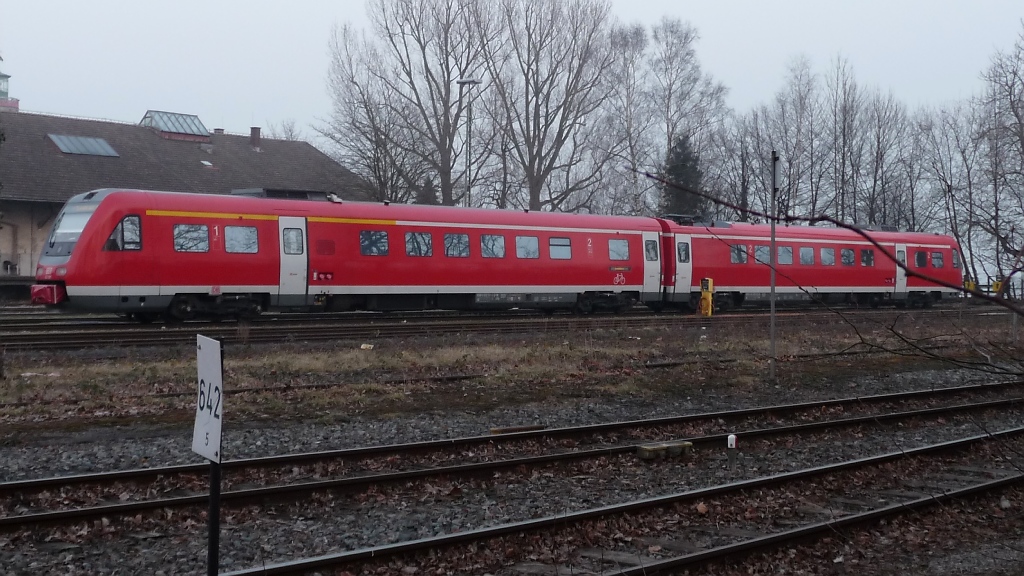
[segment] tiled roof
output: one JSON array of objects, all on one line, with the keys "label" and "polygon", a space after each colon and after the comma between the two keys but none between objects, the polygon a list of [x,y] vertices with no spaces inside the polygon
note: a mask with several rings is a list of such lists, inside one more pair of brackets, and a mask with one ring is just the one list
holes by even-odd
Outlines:
[{"label": "tiled roof", "polygon": [[[250,136],[210,133],[208,144],[164,138],[156,130],[138,125],[27,113],[0,113],[0,125],[7,138],[0,146],[0,200],[18,200],[62,203],[75,194],[95,189],[115,187],[208,193],[227,193],[234,189],[265,188],[312,190],[332,192],[345,199],[365,199],[358,177],[306,142],[261,138],[258,152],[250,144]],[[48,134],[104,139],[118,153],[117,157],[62,153]]]}]

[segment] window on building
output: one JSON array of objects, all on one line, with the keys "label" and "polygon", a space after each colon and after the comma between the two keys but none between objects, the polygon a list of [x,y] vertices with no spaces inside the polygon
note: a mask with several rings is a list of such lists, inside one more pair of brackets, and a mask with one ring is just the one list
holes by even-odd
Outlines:
[{"label": "window on building", "polygon": [[130,215],[124,217],[114,229],[103,248],[104,251],[130,251],[141,250],[142,246],[141,239],[141,221],[139,215]]},{"label": "window on building", "polygon": [[225,251],[229,253],[240,253],[253,254],[258,252],[258,233],[257,228],[246,226],[225,226],[224,231]]},{"label": "window on building", "polygon": [[386,256],[389,252],[388,232],[384,231],[372,230],[364,230],[360,232],[360,253],[365,256]]},{"label": "window on building", "polygon": [[789,265],[793,264],[793,248],[788,246],[777,246],[778,256],[778,264],[783,265]]},{"label": "window on building", "polygon": [[48,134],[49,139],[56,144],[61,151],[66,154],[86,155],[112,157],[118,157],[119,155],[110,145],[105,139],[99,138],[52,134]]},{"label": "window on building", "polygon": [[569,238],[553,237],[549,239],[549,257],[552,259],[571,259],[571,242]]},{"label": "window on building", "polygon": [[855,250],[851,249],[841,249],[841,264],[844,266],[854,266],[856,262]]},{"label": "window on building", "polygon": [[446,233],[444,236],[445,252],[445,256],[450,257],[466,258],[470,256],[469,240],[469,235],[458,233]]},{"label": "window on building", "polygon": [[814,249],[811,247],[800,247],[799,251],[800,265],[814,265]]},{"label": "window on building", "polygon": [[516,254],[518,258],[525,259],[534,259],[539,258],[539,241],[537,237],[531,236],[516,236]]},{"label": "window on building", "polygon": [[609,249],[609,259],[615,261],[629,260],[629,250],[628,241],[624,239],[609,239],[608,243]]},{"label": "window on building", "polygon": [[730,245],[730,262],[736,264],[744,264],[748,261],[747,245]]},{"label": "window on building", "polygon": [[931,252],[931,261],[932,267],[937,268],[944,268],[944,256],[942,252]]},{"label": "window on building", "polygon": [[208,227],[205,225],[191,224],[176,224],[173,228],[173,234],[174,250],[180,252],[209,252],[209,240]]},{"label": "window on building", "polygon": [[873,249],[860,249],[861,259],[861,265],[867,267],[873,267],[875,262],[875,255]]},{"label": "window on building", "polygon": [[835,252],[835,248],[820,248],[820,257],[821,265],[828,266],[834,266],[836,263]]},{"label": "window on building", "polygon": [[690,246],[688,242],[678,242],[677,245],[677,258],[679,263],[690,263]]},{"label": "window on building", "polygon": [[427,232],[406,232],[405,237],[406,255],[416,257],[428,257],[432,256],[432,242],[431,233]]},{"label": "window on building", "polygon": [[485,258],[504,258],[506,253],[505,248],[505,239],[503,235],[493,235],[485,234],[481,236],[481,255]]},{"label": "window on building", "polygon": [[659,261],[659,248],[657,240],[645,240],[645,257],[647,261]]}]

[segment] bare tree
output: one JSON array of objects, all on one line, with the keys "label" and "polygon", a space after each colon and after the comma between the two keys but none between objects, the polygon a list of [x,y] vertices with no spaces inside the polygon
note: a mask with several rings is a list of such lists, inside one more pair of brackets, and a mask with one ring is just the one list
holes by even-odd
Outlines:
[{"label": "bare tree", "polygon": [[979,222],[994,239],[995,261],[994,266],[999,276],[1008,278],[1019,270],[1024,253],[1024,28],[1011,51],[997,53],[983,76],[987,84],[986,94],[979,100],[980,113],[984,119],[988,148],[986,169],[991,188],[991,194],[984,211],[984,218]]},{"label": "bare tree", "polygon": [[607,2],[595,0],[502,0],[495,10],[481,13],[477,26],[488,30],[500,26],[501,35],[493,41],[482,43],[491,85],[501,109],[491,111],[494,123],[500,127],[522,174],[529,210],[562,209],[587,205],[607,160],[600,150],[589,150],[587,141],[581,137],[592,114],[608,96],[610,91],[604,76],[615,58],[608,37],[610,10]]},{"label": "bare tree", "polygon": [[663,162],[677,136],[683,133],[689,138],[696,153],[703,157],[707,130],[724,119],[726,111],[724,103],[726,88],[703,73],[696,55],[695,44],[699,37],[697,30],[688,23],[665,17],[652,28],[652,47],[648,63],[652,83],[651,92],[662,128],[663,145],[661,150]]},{"label": "bare tree", "polygon": [[332,116],[327,125],[317,130],[336,145],[339,160],[370,184],[372,198],[382,201],[407,202],[413,197],[417,188],[427,175],[428,167],[420,155],[409,151],[418,147],[416,136],[393,111],[401,103],[388,102],[392,96],[380,80],[382,73],[380,56],[373,44],[349,26],[335,28],[330,44],[331,62],[328,77],[328,85],[333,104]]},{"label": "bare tree", "polygon": [[382,103],[391,116],[404,121],[415,137],[407,141],[417,146],[403,146],[404,142],[392,142],[406,153],[418,155],[436,176],[442,204],[454,205],[461,199],[456,192],[456,181],[469,175],[458,173],[459,129],[468,102],[456,80],[474,78],[482,69],[482,47],[488,44],[487,29],[478,26],[473,14],[474,0],[370,0],[368,6],[370,19],[385,49],[378,54],[387,64],[373,69],[382,86],[391,96]]},{"label": "bare tree", "polygon": [[298,141],[303,139],[300,129],[297,127],[294,119],[285,119],[280,124],[276,124],[269,122],[267,124],[267,137],[273,139],[292,141]]},{"label": "bare tree", "polygon": [[838,57],[834,62],[832,73],[827,77],[828,101],[827,131],[832,158],[830,164],[832,169],[831,186],[834,192],[833,209],[828,211],[841,220],[856,221],[858,217],[857,204],[857,194],[860,183],[861,160],[864,145],[863,134],[860,128],[863,103],[863,97],[847,61]]},{"label": "bare tree", "polygon": [[647,34],[642,25],[615,26],[610,34],[613,50],[620,56],[606,72],[612,91],[602,107],[595,112],[595,124],[605,132],[607,145],[615,157],[614,164],[623,168],[609,171],[602,186],[602,192],[595,200],[595,212],[613,214],[644,215],[653,213],[657,204],[656,187],[647,179],[640,176],[637,171],[644,167],[658,165],[661,160],[658,147],[652,138],[655,121],[648,88],[649,74],[644,61],[648,45]]},{"label": "bare tree", "polygon": [[897,162],[900,148],[907,132],[906,114],[902,106],[891,93],[884,97],[876,91],[868,100],[865,118],[866,135],[865,186],[861,200],[863,208],[860,212],[863,224],[874,226],[894,225],[895,221],[891,214],[902,195],[897,168]]}]

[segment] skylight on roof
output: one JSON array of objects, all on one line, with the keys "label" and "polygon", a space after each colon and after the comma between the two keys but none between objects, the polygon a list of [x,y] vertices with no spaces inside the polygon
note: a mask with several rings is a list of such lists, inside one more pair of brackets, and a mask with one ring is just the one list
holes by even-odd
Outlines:
[{"label": "skylight on roof", "polygon": [[141,126],[156,128],[161,131],[170,133],[209,137],[210,133],[196,115],[191,115],[150,110],[144,116],[140,123]]},{"label": "skylight on roof", "polygon": [[105,139],[99,138],[75,136],[66,135],[48,134],[48,136],[58,147],[63,153],[72,154],[101,156],[114,157],[119,157],[119,155],[109,144]]}]

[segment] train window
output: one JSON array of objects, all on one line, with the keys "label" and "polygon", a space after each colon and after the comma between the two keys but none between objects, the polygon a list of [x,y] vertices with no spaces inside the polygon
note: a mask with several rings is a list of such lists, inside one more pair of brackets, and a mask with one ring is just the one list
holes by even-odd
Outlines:
[{"label": "train window", "polygon": [[931,259],[932,267],[937,268],[944,268],[944,258],[942,252],[931,252]]},{"label": "train window", "polygon": [[799,259],[801,265],[814,265],[814,251],[812,247],[800,247],[799,252]]},{"label": "train window", "polygon": [[793,248],[788,246],[777,246],[778,258],[777,262],[781,265],[789,265],[793,264]]},{"label": "train window", "polygon": [[406,232],[405,237],[406,252],[407,256],[424,257],[432,256],[432,242],[431,233],[425,232]]},{"label": "train window", "polygon": [[841,249],[841,264],[844,266],[851,266],[855,265],[856,258],[855,255],[855,251],[852,249]]},{"label": "train window", "polygon": [[835,248],[820,248],[820,255],[821,265],[830,266],[834,266],[836,262],[835,253]]},{"label": "train window", "polygon": [[874,249],[860,249],[861,257],[861,265],[868,267],[873,267],[875,262],[874,253]]},{"label": "train window", "polygon": [[629,260],[629,250],[628,241],[624,239],[609,239],[608,243],[609,249],[609,256],[610,260]]},{"label": "train window", "polygon": [[459,234],[447,233],[444,235],[445,255],[449,257],[459,257],[464,258],[470,256],[469,241],[469,234]]},{"label": "train window", "polygon": [[141,250],[141,224],[139,215],[130,215],[124,217],[114,229],[103,248],[103,251]]},{"label": "train window", "polygon": [[549,239],[549,257],[552,259],[571,259],[571,242],[569,238],[553,237]]},{"label": "train window", "polygon": [[954,269],[961,269],[961,264],[960,255],[958,251],[954,249],[952,252],[952,265]]},{"label": "train window", "polygon": [[756,245],[754,251],[754,255],[755,263],[768,264],[770,263],[770,247],[763,245]]},{"label": "train window", "polygon": [[283,231],[283,250],[285,255],[300,255],[304,253],[304,246],[302,229],[297,228],[285,228]]},{"label": "train window", "polygon": [[915,251],[915,266],[918,268],[923,268],[927,266],[927,262],[928,256],[927,252],[923,251]]},{"label": "train window", "polygon": [[504,258],[506,253],[505,248],[505,240],[503,235],[491,235],[485,234],[481,236],[481,255],[485,258]]},{"label": "train window", "polygon": [[389,247],[388,234],[386,231],[372,230],[364,230],[360,232],[360,253],[365,256],[387,256],[389,252]]},{"label": "train window", "polygon": [[658,246],[658,242],[655,240],[646,240],[645,243],[645,256],[647,261],[659,261]]},{"label": "train window", "polygon": [[318,239],[316,243],[316,251],[318,255],[330,256],[335,254],[336,248],[335,241],[331,239]]},{"label": "train window", "polygon": [[174,250],[178,252],[209,252],[209,235],[207,225],[185,224],[176,224],[173,228],[173,234]]},{"label": "train window", "polygon": [[225,226],[224,231],[225,251],[229,253],[240,253],[253,254],[258,252],[258,235],[256,227],[240,226]]},{"label": "train window", "polygon": [[746,264],[748,253],[745,245],[730,245],[730,262],[736,264]]},{"label": "train window", "polygon": [[679,263],[690,263],[690,247],[688,242],[678,242],[677,245],[677,258]]},{"label": "train window", "polygon": [[529,259],[539,258],[539,242],[537,237],[529,236],[516,236],[516,253],[518,258]]}]

